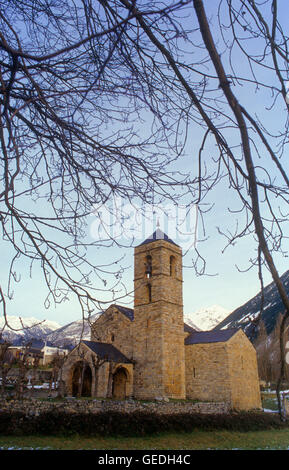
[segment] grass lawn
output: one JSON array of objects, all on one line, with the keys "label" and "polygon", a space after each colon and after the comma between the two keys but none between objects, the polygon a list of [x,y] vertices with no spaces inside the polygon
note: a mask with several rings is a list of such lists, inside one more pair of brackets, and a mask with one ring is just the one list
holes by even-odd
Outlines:
[{"label": "grass lawn", "polygon": [[284,429],[280,430],[275,430],[251,432],[209,431],[196,431],[191,433],[173,434],[159,434],[143,437],[103,437],[99,436],[95,437],[71,436],[72,437],[34,436],[0,436],[0,447],[2,450],[7,449],[23,449],[72,450],[92,450],[96,449],[113,450],[176,450],[237,449],[251,450],[260,449],[289,449],[289,429]]},{"label": "grass lawn", "polygon": [[[103,436],[85,437],[81,435],[61,436],[26,435],[20,436],[4,436],[0,435],[0,450],[4,450],[8,449],[15,450],[35,450],[39,449],[56,450],[210,450],[223,450],[240,449],[244,450],[289,449],[289,427],[282,429],[274,429],[259,431],[251,431],[245,432],[225,430],[216,430],[206,431],[195,428],[194,432],[183,433],[177,432],[153,434],[139,437],[110,436],[112,437]],[[277,401],[275,393],[262,393],[263,408],[277,411]]]}]

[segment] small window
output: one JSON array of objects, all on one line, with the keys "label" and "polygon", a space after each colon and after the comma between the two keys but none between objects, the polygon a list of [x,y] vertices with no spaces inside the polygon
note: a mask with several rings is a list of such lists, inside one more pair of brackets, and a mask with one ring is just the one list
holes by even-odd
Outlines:
[{"label": "small window", "polygon": [[146,257],[145,268],[145,275],[147,278],[151,278],[152,274],[152,259],[151,255],[147,255]]},{"label": "small window", "polygon": [[148,302],[150,303],[152,300],[152,289],[151,284],[149,284],[147,285],[148,297]]},{"label": "small window", "polygon": [[115,338],[114,334],[111,334],[111,342],[114,342]]},{"label": "small window", "polygon": [[175,275],[176,261],[174,256],[170,256],[170,276],[174,277]]}]

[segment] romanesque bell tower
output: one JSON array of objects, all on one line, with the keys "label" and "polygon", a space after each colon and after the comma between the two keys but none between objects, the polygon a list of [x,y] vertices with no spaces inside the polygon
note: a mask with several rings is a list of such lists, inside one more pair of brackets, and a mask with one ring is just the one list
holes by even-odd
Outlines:
[{"label": "romanesque bell tower", "polygon": [[172,241],[161,231],[157,229],[152,236],[135,248],[134,287],[135,291],[133,333],[133,358],[135,362],[134,383],[134,398],[154,398],[158,397],[179,398],[185,398],[185,372],[184,339],[183,305],[182,290],[182,249]]}]

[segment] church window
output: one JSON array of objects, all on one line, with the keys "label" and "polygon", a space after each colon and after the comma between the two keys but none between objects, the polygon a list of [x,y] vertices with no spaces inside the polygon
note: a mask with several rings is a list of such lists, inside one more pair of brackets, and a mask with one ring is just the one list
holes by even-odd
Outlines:
[{"label": "church window", "polygon": [[152,289],[151,284],[149,284],[147,285],[148,295],[148,302],[151,302],[152,300]]},{"label": "church window", "polygon": [[150,278],[152,275],[152,259],[151,255],[147,255],[146,257],[145,268],[145,274],[147,278]]},{"label": "church window", "polygon": [[176,266],[176,261],[174,256],[170,256],[170,276],[174,277],[175,276]]}]

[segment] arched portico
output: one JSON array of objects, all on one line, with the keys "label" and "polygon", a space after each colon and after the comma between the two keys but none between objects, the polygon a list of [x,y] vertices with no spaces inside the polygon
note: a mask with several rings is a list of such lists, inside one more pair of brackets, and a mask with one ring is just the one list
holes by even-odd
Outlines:
[{"label": "arched portico", "polygon": [[[73,366],[71,377],[72,383],[71,382],[72,396],[78,396],[79,394],[84,397],[88,397],[92,395],[92,373],[91,369],[89,365],[86,361],[77,361]],[[82,381],[82,386],[80,385]]]},{"label": "arched portico", "polygon": [[[63,367],[62,376],[65,383],[66,391],[68,395],[76,397],[81,393],[81,396],[90,397],[101,397],[110,398],[113,396],[121,399],[133,396],[133,364],[119,351],[113,345],[106,343],[102,343],[83,340],[78,347],[71,351]],[[82,391],[80,391],[80,386],[82,380]]]},{"label": "arched portico", "polygon": [[127,368],[123,366],[118,366],[113,373],[112,382],[112,397],[118,399],[124,399],[130,395],[130,385],[131,379],[130,374]]}]

